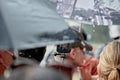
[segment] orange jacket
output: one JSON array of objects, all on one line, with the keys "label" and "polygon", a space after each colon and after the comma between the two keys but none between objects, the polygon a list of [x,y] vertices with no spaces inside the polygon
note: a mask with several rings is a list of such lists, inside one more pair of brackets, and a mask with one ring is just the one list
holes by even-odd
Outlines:
[{"label": "orange jacket", "polygon": [[3,75],[5,70],[9,67],[11,66],[9,65],[11,65],[13,61],[13,57],[12,53],[6,50],[2,50],[4,51],[0,51],[0,76],[2,76]]},{"label": "orange jacket", "polygon": [[88,72],[89,71],[91,75],[97,75],[97,70],[98,60],[95,58],[91,56],[91,57],[86,58],[85,60],[85,64],[88,68]]}]

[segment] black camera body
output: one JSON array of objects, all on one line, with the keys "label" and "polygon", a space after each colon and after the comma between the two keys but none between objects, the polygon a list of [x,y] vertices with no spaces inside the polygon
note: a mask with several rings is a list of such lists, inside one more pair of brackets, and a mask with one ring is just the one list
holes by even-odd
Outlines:
[{"label": "black camera body", "polygon": [[68,43],[66,44],[57,45],[57,52],[60,53],[69,53],[71,50],[71,45]]}]

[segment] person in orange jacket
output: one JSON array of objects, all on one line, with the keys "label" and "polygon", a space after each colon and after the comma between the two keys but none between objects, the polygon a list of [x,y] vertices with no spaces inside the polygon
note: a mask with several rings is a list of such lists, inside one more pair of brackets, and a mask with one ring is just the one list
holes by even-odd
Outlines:
[{"label": "person in orange jacket", "polygon": [[14,58],[13,60],[13,56],[12,52],[11,52],[7,50],[1,50],[0,53],[0,76],[4,76],[3,75],[6,69],[10,67],[12,65]]}]

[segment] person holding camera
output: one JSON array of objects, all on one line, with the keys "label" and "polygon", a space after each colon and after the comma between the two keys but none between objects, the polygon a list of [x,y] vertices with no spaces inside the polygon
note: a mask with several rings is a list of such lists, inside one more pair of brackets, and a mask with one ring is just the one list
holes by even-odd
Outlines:
[{"label": "person holding camera", "polygon": [[63,72],[69,76],[71,80],[72,80],[72,77],[74,69],[75,69],[79,66],[82,66],[84,57],[84,53],[82,45],[81,47],[79,43],[73,43],[71,44],[64,44],[57,46],[57,51],[54,55],[54,56],[51,61],[50,61],[48,65],[54,68],[55,69],[59,70],[59,71]]}]

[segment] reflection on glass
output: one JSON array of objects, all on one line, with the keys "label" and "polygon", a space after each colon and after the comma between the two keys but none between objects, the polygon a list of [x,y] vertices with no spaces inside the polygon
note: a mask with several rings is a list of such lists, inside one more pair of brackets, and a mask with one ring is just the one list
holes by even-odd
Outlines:
[{"label": "reflection on glass", "polygon": [[92,24],[97,25],[116,25],[114,24],[120,25],[120,1],[116,0],[50,0],[55,6],[57,11],[60,15],[66,19],[70,19],[80,21],[82,23]]}]

